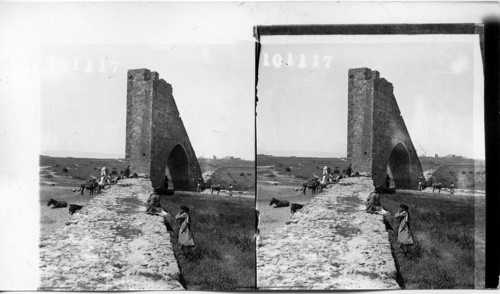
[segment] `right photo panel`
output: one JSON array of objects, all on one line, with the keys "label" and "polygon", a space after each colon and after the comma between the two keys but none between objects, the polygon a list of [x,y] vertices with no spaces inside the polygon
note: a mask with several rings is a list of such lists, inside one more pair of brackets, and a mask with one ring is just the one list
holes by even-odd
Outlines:
[{"label": "right photo panel", "polygon": [[485,200],[485,160],[482,25],[453,25],[267,26],[256,27],[257,49],[256,95],[257,177],[256,207],[259,218],[257,245],[257,287],[261,290],[403,289],[461,289],[484,288]]}]

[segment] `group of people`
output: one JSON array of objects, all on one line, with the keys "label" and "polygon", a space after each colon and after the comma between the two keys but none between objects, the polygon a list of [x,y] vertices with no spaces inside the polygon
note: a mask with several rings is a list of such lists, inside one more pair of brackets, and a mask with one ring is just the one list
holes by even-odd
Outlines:
[{"label": "group of people", "polygon": [[[179,223],[178,242],[184,255],[186,259],[193,260],[193,249],[195,245],[191,229],[191,223],[192,221],[190,213],[190,209],[186,206],[180,206],[180,212],[174,217]],[[174,230],[170,224],[169,219],[173,219],[169,213],[164,211],[161,206],[159,190],[165,187],[157,187],[153,193],[151,193],[147,201],[147,208],[146,213],[152,215],[158,215],[163,217],[163,222],[168,232],[174,232]],[[167,179],[167,188],[168,186],[168,177]]]},{"label": "group of people", "polygon": [[[408,205],[404,204],[400,204],[400,210],[393,216],[400,221],[398,232],[398,237],[397,239],[400,245],[404,255],[406,258],[408,255],[408,247],[414,244],[412,234],[410,228],[410,210]],[[374,191],[370,193],[367,199],[366,210],[367,213],[376,213],[385,214],[383,209],[380,202],[380,195],[379,193],[382,186],[377,186]]]}]

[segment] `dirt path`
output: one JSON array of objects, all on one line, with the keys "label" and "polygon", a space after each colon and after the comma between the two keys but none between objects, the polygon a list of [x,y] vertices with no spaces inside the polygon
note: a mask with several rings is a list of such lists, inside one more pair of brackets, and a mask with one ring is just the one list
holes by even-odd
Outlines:
[{"label": "dirt path", "polygon": [[299,212],[290,217],[289,224],[276,229],[261,237],[257,250],[257,284],[260,289],[280,289],[284,290],[295,289],[305,290],[310,289],[324,290],[329,289],[400,289],[395,279],[396,271],[387,234],[382,216],[364,213],[364,201],[373,187],[371,180],[363,178],[350,178],[341,180],[341,184],[332,186],[314,198]]},{"label": "dirt path", "polygon": [[80,211],[71,217],[71,223],[42,238],[40,245],[41,290],[101,291],[148,290],[182,290],[183,288],[179,281],[179,269],[174,255],[170,237],[160,217],[146,215],[145,202],[152,191],[149,179],[126,179],[96,197]]}]

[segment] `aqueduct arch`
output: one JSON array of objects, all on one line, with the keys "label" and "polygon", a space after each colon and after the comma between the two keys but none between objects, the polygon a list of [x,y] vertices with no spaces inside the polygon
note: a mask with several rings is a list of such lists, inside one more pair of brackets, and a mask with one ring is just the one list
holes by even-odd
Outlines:
[{"label": "aqueduct arch", "polygon": [[375,186],[385,185],[386,174],[390,171],[393,182],[397,188],[418,188],[418,177],[423,177],[422,167],[401,114],[393,93],[393,87],[391,83],[380,77],[379,72],[366,68],[357,68],[348,70],[348,138],[347,155],[354,171],[371,174]]},{"label": "aqueduct arch", "polygon": [[184,126],[172,94],[172,86],[164,80],[159,78],[159,74],[146,69],[128,70],[127,99],[126,150],[126,158],[131,167],[132,172],[149,174],[153,187],[162,186],[166,174],[170,174],[169,179],[175,190],[196,189],[198,180],[202,179],[201,170],[197,159]]}]

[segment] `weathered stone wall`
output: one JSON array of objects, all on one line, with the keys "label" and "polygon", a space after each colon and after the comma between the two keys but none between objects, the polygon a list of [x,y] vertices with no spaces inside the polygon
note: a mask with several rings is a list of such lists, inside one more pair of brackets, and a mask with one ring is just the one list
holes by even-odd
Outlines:
[{"label": "weathered stone wall", "polygon": [[139,69],[128,71],[127,94],[127,110],[126,133],[126,159],[132,168],[132,172],[150,174],[151,149],[151,136],[153,89],[153,81],[150,70]]},{"label": "weathered stone wall", "polygon": [[365,213],[365,200],[373,189],[373,184],[370,178],[343,178],[339,184],[333,185],[306,204],[303,208],[293,215],[288,223],[263,237],[257,245],[257,285],[260,290],[294,290],[373,289],[399,289],[396,279],[396,267],[392,256],[390,243],[382,215]]},{"label": "weathered stone wall", "polygon": [[[159,77],[158,73],[152,72],[147,69],[129,70],[128,96],[127,113],[127,129],[126,156],[130,163],[132,171],[149,174],[154,187],[161,186],[168,168],[171,180],[174,184],[174,189],[196,189],[197,181],[202,178],[200,167],[181,118],[173,96],[172,86]],[[173,149],[177,152],[172,153]]]},{"label": "weathered stone wall", "polygon": [[[381,78],[379,73],[366,68],[349,69],[348,140],[348,157],[353,166],[354,171],[371,173],[375,185],[385,185],[385,180],[387,173],[387,165],[390,164],[396,181],[396,186],[402,188],[418,188],[418,177],[424,176],[421,165],[393,93],[393,85],[385,79]],[[395,148],[399,144],[405,148]],[[401,175],[405,172],[409,175]]]},{"label": "weathered stone wall", "polygon": [[109,189],[105,190],[72,216],[68,224],[42,239],[40,243],[40,269],[41,275],[40,290],[91,291],[164,290],[183,290],[180,280],[180,273],[169,236],[163,223],[163,218],[146,214],[146,202],[152,189],[147,179],[126,179]]}]

